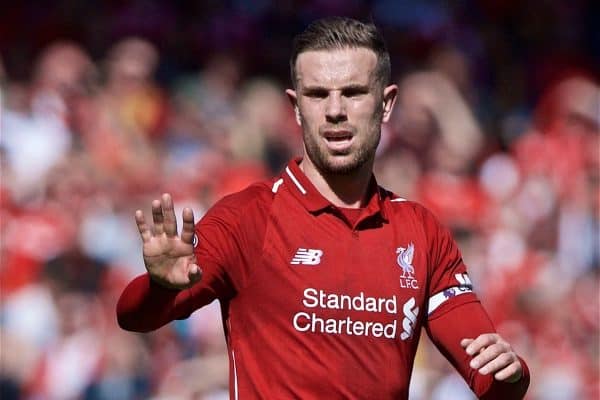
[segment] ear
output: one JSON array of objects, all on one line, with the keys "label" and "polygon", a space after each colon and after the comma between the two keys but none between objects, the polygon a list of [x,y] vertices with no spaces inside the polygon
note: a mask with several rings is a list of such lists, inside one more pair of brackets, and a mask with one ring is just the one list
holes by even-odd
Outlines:
[{"label": "ear", "polygon": [[299,126],[301,126],[302,125],[301,120],[296,91],[292,89],[286,89],[286,94],[294,109],[296,120]]},{"label": "ear", "polygon": [[398,94],[398,89],[397,85],[393,84],[384,88],[383,95],[383,109],[382,122],[386,124],[389,120]]}]

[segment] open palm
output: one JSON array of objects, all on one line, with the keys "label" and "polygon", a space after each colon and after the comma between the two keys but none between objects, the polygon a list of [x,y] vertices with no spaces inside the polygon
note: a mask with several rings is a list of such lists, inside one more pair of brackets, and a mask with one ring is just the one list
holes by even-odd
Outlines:
[{"label": "open palm", "polygon": [[183,221],[182,231],[180,237],[178,234],[173,202],[170,194],[164,193],[159,200],[152,201],[152,208],[153,228],[146,223],[142,210],[136,210],[135,218],[143,243],[143,258],[147,271],[153,280],[166,287],[177,289],[188,288],[200,280],[202,273],[196,261],[193,251],[194,227],[194,218],[193,211],[189,208],[185,208],[182,213]]}]

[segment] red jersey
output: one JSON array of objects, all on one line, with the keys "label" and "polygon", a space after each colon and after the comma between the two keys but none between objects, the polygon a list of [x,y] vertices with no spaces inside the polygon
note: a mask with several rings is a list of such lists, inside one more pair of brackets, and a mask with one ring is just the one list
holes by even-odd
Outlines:
[{"label": "red jersey", "polygon": [[415,203],[403,200],[378,186],[373,177],[369,190],[368,203],[352,221],[322,196],[304,175],[294,159],[279,178],[253,185],[238,193],[225,197],[209,210],[196,227],[198,242],[194,251],[203,272],[202,281],[186,291],[174,291],[160,287],[145,276],[139,277],[125,290],[118,307],[119,320],[130,329],[144,331],[156,328],[174,319],[186,318],[195,310],[218,298],[221,304],[230,358],[230,392],[233,399],[269,399],[300,398],[407,399],[410,378],[421,329],[425,327],[435,343],[480,396],[513,396],[528,385],[528,375],[517,384],[500,383],[469,368],[470,359],[459,345],[460,339],[495,331],[474,294],[460,253],[450,235],[427,210]]}]

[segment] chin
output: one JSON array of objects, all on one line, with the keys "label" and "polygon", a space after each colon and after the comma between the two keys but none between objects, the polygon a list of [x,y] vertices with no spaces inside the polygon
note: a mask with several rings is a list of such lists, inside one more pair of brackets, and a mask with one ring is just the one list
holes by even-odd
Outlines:
[{"label": "chin", "polygon": [[365,168],[366,165],[372,165],[375,153],[375,148],[349,148],[333,152],[330,149],[318,147],[314,142],[308,141],[306,148],[306,152],[308,157],[317,170],[324,175],[337,176],[347,176],[355,174]]},{"label": "chin", "polygon": [[351,175],[355,173],[361,169],[365,165],[365,161],[354,159],[334,160],[326,160],[320,168],[324,173],[331,175]]}]

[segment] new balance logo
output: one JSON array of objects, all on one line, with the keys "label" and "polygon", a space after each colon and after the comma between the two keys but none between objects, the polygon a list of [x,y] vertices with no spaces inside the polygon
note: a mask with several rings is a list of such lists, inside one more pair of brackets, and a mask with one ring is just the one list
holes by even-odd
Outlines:
[{"label": "new balance logo", "polygon": [[299,248],[292,259],[291,264],[295,265],[299,264],[308,265],[316,265],[320,264],[321,256],[323,255],[323,251],[319,249],[311,249]]}]

